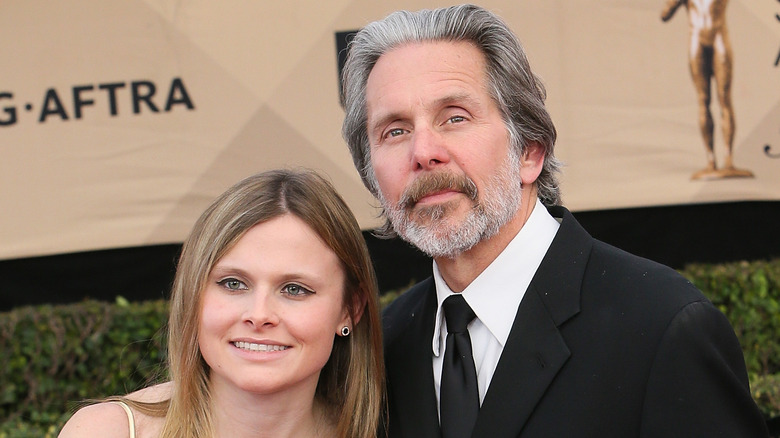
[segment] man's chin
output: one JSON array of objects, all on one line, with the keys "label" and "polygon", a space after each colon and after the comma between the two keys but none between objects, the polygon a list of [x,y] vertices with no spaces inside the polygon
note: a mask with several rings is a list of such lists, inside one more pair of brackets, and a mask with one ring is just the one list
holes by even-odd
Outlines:
[{"label": "man's chin", "polygon": [[461,205],[458,201],[453,200],[444,203],[420,204],[415,205],[412,209],[407,212],[407,217],[409,221],[419,225],[419,226],[432,227],[434,222],[450,222],[464,219],[457,213]]},{"label": "man's chin", "polygon": [[408,221],[407,229],[414,230],[418,233],[424,233],[437,240],[440,239],[445,238],[455,232],[458,228],[459,224],[450,217],[443,218],[437,217],[415,216]]},{"label": "man's chin", "polygon": [[421,236],[405,235],[401,235],[402,239],[409,243],[430,257],[437,259],[440,258],[455,258],[469,250],[474,245],[469,245],[464,248],[463,242],[458,241],[456,242],[452,241],[452,236],[445,236],[442,238],[434,238],[434,236],[428,236],[418,239]]},{"label": "man's chin", "polygon": [[431,257],[454,257],[469,249],[463,247],[464,243],[459,237],[458,227],[450,223],[445,224],[440,221],[433,224],[429,222],[423,223],[416,221],[397,233],[401,238],[414,246]]}]

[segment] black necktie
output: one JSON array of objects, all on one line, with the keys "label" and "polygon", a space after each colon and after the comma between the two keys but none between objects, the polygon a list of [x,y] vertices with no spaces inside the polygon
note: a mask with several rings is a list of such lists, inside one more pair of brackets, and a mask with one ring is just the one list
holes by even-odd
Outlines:
[{"label": "black necktie", "polygon": [[470,437],[479,411],[479,396],[476,372],[472,351],[470,336],[467,330],[467,325],[477,316],[459,293],[446,298],[442,305],[447,325],[448,334],[446,341],[446,349],[443,363],[440,393],[440,410],[442,438],[448,438]]}]

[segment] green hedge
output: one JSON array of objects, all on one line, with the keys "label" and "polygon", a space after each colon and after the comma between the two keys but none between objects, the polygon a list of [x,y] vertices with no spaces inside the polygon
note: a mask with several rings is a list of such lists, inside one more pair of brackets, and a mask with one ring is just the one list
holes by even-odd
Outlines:
[{"label": "green hedge", "polygon": [[717,265],[690,265],[680,272],[692,281],[727,316],[740,340],[749,374],[753,396],[766,416],[771,417],[780,416],[780,258],[770,261],[743,262]]},{"label": "green hedge", "polygon": [[[0,314],[0,438],[35,437],[54,437],[81,400],[128,392],[166,377],[161,369],[165,353],[163,326],[168,310],[167,303],[161,300],[134,303],[118,298],[116,303],[89,301],[72,305],[24,307]],[[693,282],[727,315],[742,343],[754,397],[767,417],[780,416],[780,259],[769,262],[762,261],[715,265],[690,265],[680,272]],[[397,291],[383,294],[381,302],[384,306],[398,295]]]},{"label": "green hedge", "polygon": [[120,394],[134,390],[158,378],[164,378],[160,371],[165,351],[161,327],[167,316],[167,303],[163,301],[130,303],[119,297],[115,304],[93,301],[71,305],[24,307],[0,314],[0,410],[0,438],[23,437],[54,437],[78,401],[113,394]]}]

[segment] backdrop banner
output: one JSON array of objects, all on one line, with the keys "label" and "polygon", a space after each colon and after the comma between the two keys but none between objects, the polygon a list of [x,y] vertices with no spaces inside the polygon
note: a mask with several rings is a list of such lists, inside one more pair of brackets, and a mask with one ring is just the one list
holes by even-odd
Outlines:
[{"label": "backdrop banner", "polygon": [[[338,102],[339,36],[398,9],[444,6],[451,2],[399,0],[370,2],[350,0],[273,2],[223,1],[188,1],[8,0],[0,4],[0,36],[5,60],[0,69],[0,259],[181,242],[200,213],[215,196],[245,176],[269,168],[306,166],[327,174],[367,230],[379,224],[374,200],[360,182],[340,133],[343,112]],[[559,133],[556,153],[564,162],[563,185],[564,203],[574,211],[747,200],[780,200],[780,1],[764,0],[714,0],[706,12],[665,0],[596,0],[584,2],[488,1],[477,2],[501,15],[517,33],[548,90],[548,104]]]}]

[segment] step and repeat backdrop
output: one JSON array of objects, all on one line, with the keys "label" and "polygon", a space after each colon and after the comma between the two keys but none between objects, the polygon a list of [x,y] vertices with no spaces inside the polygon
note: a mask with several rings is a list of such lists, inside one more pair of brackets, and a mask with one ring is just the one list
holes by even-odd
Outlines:
[{"label": "step and repeat backdrop", "polygon": [[[267,168],[305,166],[327,173],[367,230],[378,224],[376,205],[359,180],[339,132],[343,115],[338,99],[339,49],[344,35],[395,10],[448,5],[439,1],[192,1],[10,0],[0,3],[0,259],[6,259],[181,242],[200,213],[215,196],[244,176]],[[709,8],[700,11],[683,1],[651,0],[542,1],[478,1],[504,18],[523,41],[532,65],[547,85],[549,107],[560,133],[556,151],[565,164],[563,179],[564,203],[575,211],[720,202],[780,199],[780,0],[703,0]],[[700,117],[710,111],[714,129],[701,128]]]}]

